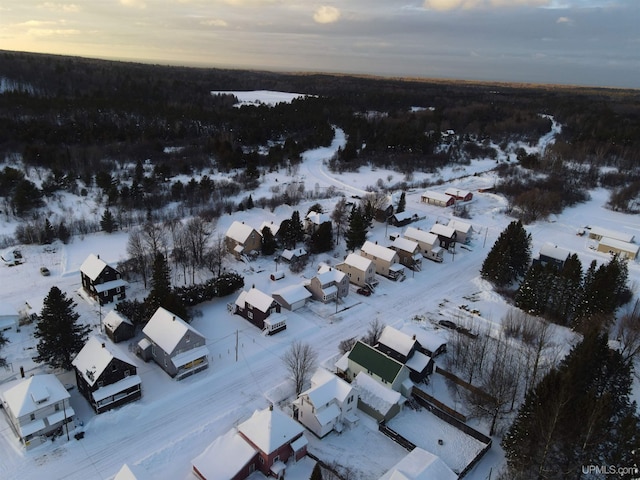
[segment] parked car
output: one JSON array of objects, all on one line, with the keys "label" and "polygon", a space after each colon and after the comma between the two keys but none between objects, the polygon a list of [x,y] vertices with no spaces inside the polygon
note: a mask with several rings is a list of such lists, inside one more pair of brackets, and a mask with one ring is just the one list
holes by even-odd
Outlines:
[{"label": "parked car", "polygon": [[457,329],[457,325],[453,322],[448,320],[440,320],[439,323],[442,326],[446,328],[453,329]]},{"label": "parked car", "polygon": [[367,288],[358,288],[356,292],[357,293],[364,296],[368,296],[367,297],[371,295],[371,291]]},{"label": "parked car", "polygon": [[48,268],[43,266],[41,268],[40,266],[40,271],[41,275],[45,276],[49,276],[50,274],[50,272]]}]

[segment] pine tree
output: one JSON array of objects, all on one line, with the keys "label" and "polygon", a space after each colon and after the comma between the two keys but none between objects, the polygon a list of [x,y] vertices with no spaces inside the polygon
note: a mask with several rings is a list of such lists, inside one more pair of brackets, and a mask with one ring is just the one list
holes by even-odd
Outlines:
[{"label": "pine tree", "polygon": [[349,218],[349,226],[346,235],[346,245],[348,250],[355,251],[355,249],[361,247],[366,240],[367,228],[367,223],[362,214],[360,207],[356,206],[352,208]]},{"label": "pine tree", "polygon": [[323,479],[322,474],[322,472],[319,464],[317,462],[314,467],[311,475],[310,480],[321,480]]},{"label": "pine tree", "polygon": [[41,236],[41,244],[51,244],[55,237],[55,231],[53,227],[48,218],[47,218],[44,225]]},{"label": "pine tree", "polygon": [[404,190],[401,194],[396,210],[396,213],[400,213],[405,211],[406,207],[406,202],[405,193]]},{"label": "pine tree", "polygon": [[294,247],[297,242],[303,241],[304,237],[304,226],[301,220],[299,211],[295,210],[292,214],[290,227],[291,233],[291,237],[294,241]]},{"label": "pine tree", "polygon": [[[0,332],[0,351],[8,341],[4,336],[2,332]],[[0,368],[3,368],[7,366],[6,358],[2,357],[0,357]]]},{"label": "pine tree", "polygon": [[484,261],[481,270],[481,276],[498,286],[504,287],[508,285],[525,274],[531,261],[531,237],[524,228],[520,220],[510,223],[504,231],[502,232]]},{"label": "pine tree", "polygon": [[83,347],[90,330],[89,326],[78,324],[79,314],[74,311],[75,304],[72,299],[67,297],[58,287],[53,286],[44,300],[43,308],[34,333],[34,337],[40,339],[37,348],[38,354],[33,360],[39,363],[45,363],[54,368],[63,368],[69,371],[72,367],[71,360]]},{"label": "pine tree", "polygon": [[156,311],[158,307],[162,307],[168,310],[182,318],[187,320],[188,316],[186,309],[179,298],[173,291],[170,280],[170,269],[165,257],[162,253],[158,252],[154,258],[151,280],[151,289],[149,295],[145,300],[145,304],[149,318]]},{"label": "pine tree", "polygon": [[103,214],[100,222],[101,228],[104,232],[108,233],[112,233],[116,229],[115,220],[110,210],[106,209]]},{"label": "pine tree", "polygon": [[311,253],[321,253],[329,251],[333,248],[333,235],[331,222],[323,222],[311,236],[309,240],[309,249]]},{"label": "pine tree", "polygon": [[339,237],[347,223],[348,219],[346,200],[343,196],[338,201],[331,215],[331,218],[336,226],[336,242],[339,242]]},{"label": "pine tree", "polygon": [[275,251],[277,247],[277,243],[272,231],[269,226],[265,226],[262,230],[262,238],[261,251],[263,255],[272,255]]}]

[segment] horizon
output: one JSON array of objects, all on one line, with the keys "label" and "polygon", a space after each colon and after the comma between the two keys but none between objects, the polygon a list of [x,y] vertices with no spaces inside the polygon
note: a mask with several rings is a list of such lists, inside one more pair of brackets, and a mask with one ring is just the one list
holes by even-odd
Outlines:
[{"label": "horizon", "polygon": [[72,3],[61,3],[26,0],[19,4],[0,8],[0,39],[4,50],[200,68],[221,68],[289,73],[322,73],[381,77],[619,88],[640,88],[640,31],[640,2],[633,0],[467,0],[408,0],[402,5],[390,5],[379,0],[353,0],[347,4],[338,0],[321,5],[277,0],[180,0],[159,3],[152,0],[120,0],[109,7],[82,0]]}]

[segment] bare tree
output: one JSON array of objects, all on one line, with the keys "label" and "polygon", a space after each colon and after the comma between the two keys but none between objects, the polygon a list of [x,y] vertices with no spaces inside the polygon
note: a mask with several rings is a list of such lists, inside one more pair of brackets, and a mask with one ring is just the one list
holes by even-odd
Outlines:
[{"label": "bare tree", "polygon": [[373,346],[377,343],[386,325],[377,318],[372,321],[366,334],[362,337],[362,341],[367,344]]},{"label": "bare tree", "polygon": [[341,341],[339,344],[339,349],[340,353],[344,355],[345,353],[350,352],[353,347],[357,341],[357,337],[351,337]]},{"label": "bare tree", "polygon": [[336,243],[338,243],[341,234],[345,229],[348,223],[349,213],[347,208],[346,201],[345,197],[342,197],[337,203],[331,215],[331,219],[332,219],[336,227]]},{"label": "bare tree", "polygon": [[209,271],[213,274],[219,276],[221,275],[223,261],[227,251],[225,241],[225,237],[220,234],[213,238],[213,240],[206,251],[204,257],[204,263]]},{"label": "bare tree", "polygon": [[283,357],[283,360],[290,376],[295,386],[296,396],[298,396],[302,391],[311,374],[316,367],[317,358],[317,354],[309,344],[298,341],[294,341]]},{"label": "bare tree", "polygon": [[187,249],[188,256],[188,260],[191,270],[192,283],[195,283],[195,273],[198,268],[204,265],[204,260],[205,250],[208,240],[212,233],[210,226],[202,219],[198,217],[194,217],[187,222],[184,229],[184,238]]},{"label": "bare tree", "polygon": [[155,258],[158,253],[162,253],[166,258],[167,254],[167,241],[165,232],[162,226],[147,221],[142,228],[142,238],[145,244],[147,252],[151,258]]},{"label": "bare tree", "polygon": [[142,276],[144,287],[147,288],[147,282],[150,266],[149,256],[146,248],[146,244],[140,229],[135,229],[130,232],[127,247],[127,252],[133,261],[135,267],[135,271]]},{"label": "bare tree", "polygon": [[625,314],[620,318],[616,331],[616,338],[620,345],[620,351],[626,363],[631,363],[639,356],[640,352],[640,300],[636,300],[633,309],[629,312]]}]

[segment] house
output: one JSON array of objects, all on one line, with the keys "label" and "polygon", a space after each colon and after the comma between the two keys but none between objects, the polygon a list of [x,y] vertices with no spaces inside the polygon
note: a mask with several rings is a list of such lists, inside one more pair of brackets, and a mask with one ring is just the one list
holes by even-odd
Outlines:
[{"label": "house", "polygon": [[6,330],[13,329],[17,329],[19,325],[19,321],[20,315],[18,311],[7,303],[0,303],[0,332]]},{"label": "house", "polygon": [[463,244],[467,243],[471,239],[471,235],[473,230],[472,225],[466,222],[461,221],[457,219],[451,219],[447,226],[453,228],[456,233],[456,242]]},{"label": "house", "polygon": [[303,222],[304,230],[307,234],[311,234],[315,233],[322,223],[331,222],[331,218],[328,214],[310,211],[306,216]]},{"label": "house", "polygon": [[82,286],[84,291],[92,298],[97,301],[102,305],[115,301],[125,299],[127,283],[121,278],[121,274],[115,269],[102,260],[96,255],[90,254],[81,265],[80,269]]},{"label": "house", "polygon": [[597,251],[618,255],[622,258],[625,258],[629,260],[633,260],[637,257],[639,248],[640,248],[637,244],[623,241],[608,237],[602,237],[599,242],[597,247]]},{"label": "house", "polygon": [[421,202],[436,206],[445,207],[452,206],[455,202],[455,198],[451,196],[441,192],[431,191],[425,191],[421,196]]},{"label": "house", "polygon": [[269,228],[274,238],[275,237],[276,237],[278,233],[280,226],[280,224],[276,224],[272,221],[269,222],[265,221],[260,225],[258,231],[262,237],[263,232],[265,227]]},{"label": "house", "polygon": [[389,219],[389,224],[397,227],[401,227],[409,224],[419,220],[420,216],[416,212],[406,211],[401,212],[397,212],[393,213]]},{"label": "house", "polygon": [[285,479],[287,463],[300,461],[306,454],[308,440],[303,436],[304,430],[301,425],[280,411],[271,407],[261,411],[255,411],[251,418],[219,437],[198,456],[192,460],[192,470],[195,476],[202,480],[220,480],[225,479],[242,480],[258,470],[266,476]]},{"label": "house", "polygon": [[266,330],[270,335],[286,328],[286,317],[278,315],[269,321],[269,317],[273,314],[279,314],[281,311],[281,305],[273,299],[273,297],[253,287],[249,290],[242,291],[236,300],[234,313],[243,317],[262,330]]},{"label": "house", "polygon": [[114,480],[151,480],[151,475],[140,465],[132,465],[124,464],[113,479]]},{"label": "house", "polygon": [[388,222],[394,212],[394,207],[391,198],[387,198],[387,200],[381,204],[377,205],[373,213],[375,220],[379,222],[384,223]]},{"label": "house", "polygon": [[63,428],[70,428],[67,424],[74,421],[75,413],[69,402],[70,394],[54,374],[46,374],[33,376],[16,380],[0,385],[0,401],[5,415],[11,428],[24,446],[28,449],[46,442],[48,438],[58,433]]},{"label": "house", "polygon": [[245,256],[253,255],[261,250],[262,240],[260,233],[250,226],[238,221],[234,221],[225,234],[225,242],[227,251],[239,259]]},{"label": "house", "polygon": [[342,372],[346,380],[353,381],[360,372],[365,372],[380,384],[392,390],[399,392],[409,398],[413,385],[410,381],[410,371],[405,365],[375,348],[361,341],[357,341],[351,350],[346,356],[347,363],[346,370]]},{"label": "house", "polygon": [[543,267],[550,264],[560,269],[563,267],[566,260],[571,254],[571,252],[549,242],[546,242],[540,249],[538,259],[534,259],[534,263],[540,263]]},{"label": "house", "polygon": [[447,250],[453,245],[455,244],[457,237],[457,233],[455,229],[451,227],[437,223],[431,227],[430,232],[438,236],[439,243],[441,247]]},{"label": "house", "polygon": [[0,260],[8,266],[15,266],[24,263],[24,259],[22,255],[21,251],[13,248],[10,248],[5,250],[0,253]]},{"label": "house", "polygon": [[87,400],[95,411],[99,414],[141,398],[141,380],[137,373],[137,368],[126,355],[116,347],[94,336],[90,338],[73,360],[72,364],[75,370],[76,383],[79,391]]},{"label": "house", "polygon": [[445,190],[445,194],[450,196],[454,198],[456,202],[468,202],[472,200],[473,196],[472,192],[465,190],[459,189],[454,187],[450,187]]},{"label": "house", "polygon": [[285,249],[280,255],[280,259],[287,263],[295,262],[297,260],[308,258],[308,254],[304,248],[297,248],[295,249]]},{"label": "house", "polygon": [[302,285],[291,285],[273,292],[272,295],[273,299],[284,308],[291,311],[294,311],[305,306],[308,299],[312,297],[312,293]]},{"label": "house", "polygon": [[417,349],[430,357],[434,358],[446,352],[447,347],[447,343],[445,339],[434,332],[428,331],[416,325],[410,324],[404,324],[400,330],[404,333],[410,336],[415,337],[418,343]]},{"label": "house", "polygon": [[138,344],[139,352],[144,360],[152,359],[173,378],[180,380],[208,368],[208,350],[205,344],[205,337],[182,319],[166,309],[159,307],[143,329],[144,338]]},{"label": "house", "polygon": [[437,262],[443,262],[443,250],[439,245],[439,239],[437,235],[414,227],[408,227],[403,235],[404,238],[417,242],[421,250],[424,257]]},{"label": "house", "polygon": [[595,226],[589,228],[588,238],[595,240],[600,240],[605,237],[617,240],[628,243],[632,243],[634,240],[634,235],[628,233],[611,230]]},{"label": "house", "polygon": [[406,366],[410,371],[409,377],[415,384],[423,381],[434,371],[434,363],[431,357],[424,353],[415,335],[411,336],[396,329],[390,326],[386,326],[383,330],[377,343],[374,348]]},{"label": "house", "polygon": [[379,423],[387,422],[403,410],[402,408],[406,400],[399,392],[387,388],[378,382],[365,372],[363,371],[357,374],[352,384],[354,389],[358,396],[358,409],[365,413],[374,419]]},{"label": "house", "polygon": [[404,457],[378,480],[457,480],[459,476],[448,467],[441,458],[421,448],[417,447]]},{"label": "house", "polygon": [[117,343],[131,339],[135,334],[135,327],[131,321],[114,310],[112,310],[103,318],[102,323],[105,334],[110,338],[113,343]]},{"label": "house", "polygon": [[327,303],[347,296],[349,292],[349,277],[344,272],[324,264],[319,267],[318,272],[309,282],[306,287],[311,293],[314,299]]},{"label": "house", "polygon": [[422,261],[423,255],[419,244],[415,241],[398,236],[394,240],[389,248],[393,250],[397,253],[401,264],[415,271],[420,271],[422,267]]},{"label": "house", "polygon": [[357,423],[357,417],[355,413],[358,401],[357,394],[351,385],[328,371],[320,369],[311,377],[311,388],[301,393],[293,403],[293,417],[314,433],[317,437],[322,438],[334,430],[340,432],[346,426]]},{"label": "house", "polygon": [[386,277],[396,280],[404,276],[404,269],[399,262],[399,256],[394,250],[366,240],[360,251],[360,255],[373,261],[375,266],[376,273],[380,274]]},{"label": "house", "polygon": [[336,269],[344,273],[348,276],[350,282],[361,287],[369,287],[372,291],[378,282],[375,276],[375,266],[373,261],[355,253],[351,253],[345,258],[344,262],[336,265]]}]

